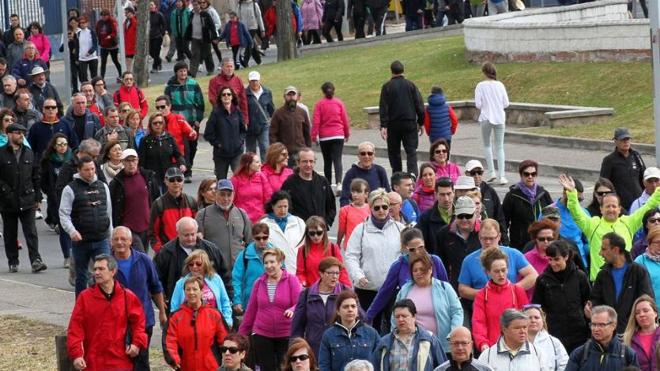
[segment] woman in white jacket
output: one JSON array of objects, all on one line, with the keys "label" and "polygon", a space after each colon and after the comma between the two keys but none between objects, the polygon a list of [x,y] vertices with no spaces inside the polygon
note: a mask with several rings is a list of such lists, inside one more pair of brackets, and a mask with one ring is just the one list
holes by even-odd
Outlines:
[{"label": "woman in white jacket", "polygon": [[565,370],[569,357],[561,341],[548,333],[545,314],[539,304],[528,304],[523,307],[523,311],[529,318],[528,336],[529,340],[544,356],[545,365],[548,371],[561,371]]},{"label": "woman in white jacket", "polygon": [[[367,220],[355,227],[348,242],[345,260],[345,264],[362,307],[367,309],[375,297],[385,278],[391,265],[401,254],[400,233],[405,228],[403,224],[395,221],[389,216],[389,210],[390,202],[385,189],[379,188],[369,194],[368,201],[371,214]],[[379,323],[376,317],[373,323]]]},{"label": "woman in white jacket", "polygon": [[298,248],[303,241],[305,233],[305,222],[300,218],[289,213],[291,202],[290,195],[285,191],[277,191],[272,196],[269,202],[266,206],[266,214],[260,221],[268,225],[269,229],[269,243],[274,247],[283,251],[285,255],[285,268],[289,273],[296,274],[296,267]]}]

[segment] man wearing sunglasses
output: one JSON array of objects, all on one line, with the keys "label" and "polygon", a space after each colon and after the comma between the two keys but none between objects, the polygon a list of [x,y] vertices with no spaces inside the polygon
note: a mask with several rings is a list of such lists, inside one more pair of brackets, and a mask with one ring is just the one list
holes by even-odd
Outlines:
[{"label": "man wearing sunglasses", "polygon": [[389,192],[391,190],[386,171],[381,165],[374,164],[375,156],[375,145],[368,141],[358,144],[358,162],[352,165],[345,175],[340,189],[341,193],[340,200],[340,206],[345,206],[349,204],[351,200],[351,194],[350,185],[353,179],[358,178],[364,179],[369,185],[369,189],[374,190],[382,188]]}]

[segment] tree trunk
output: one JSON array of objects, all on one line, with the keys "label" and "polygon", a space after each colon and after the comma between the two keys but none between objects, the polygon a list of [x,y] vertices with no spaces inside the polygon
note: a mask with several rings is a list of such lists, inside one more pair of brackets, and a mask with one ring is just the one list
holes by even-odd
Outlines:
[{"label": "tree trunk", "polygon": [[278,62],[286,60],[293,59],[298,57],[297,40],[298,34],[293,30],[292,19],[292,6],[289,0],[281,0],[277,2],[276,9],[277,18],[276,31],[276,40],[278,55]]},{"label": "tree trunk", "polygon": [[136,52],[134,57],[133,70],[137,85],[142,88],[146,88],[148,85],[148,50],[149,39],[148,35],[149,31],[149,19],[148,0],[136,0],[135,4],[137,8],[136,13],[138,22],[136,48]]}]

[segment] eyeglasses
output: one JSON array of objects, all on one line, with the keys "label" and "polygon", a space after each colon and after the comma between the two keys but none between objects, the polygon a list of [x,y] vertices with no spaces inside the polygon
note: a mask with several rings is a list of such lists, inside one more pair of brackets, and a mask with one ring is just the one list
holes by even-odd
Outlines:
[{"label": "eyeglasses", "polygon": [[480,176],[483,175],[484,171],[482,170],[474,170],[469,172],[470,176],[478,176],[476,175]]},{"label": "eyeglasses", "polygon": [[319,236],[318,237],[322,236],[325,232],[323,231],[322,231],[308,231],[307,233],[309,237]]},{"label": "eyeglasses", "polygon": [[235,354],[240,351],[241,351],[239,348],[235,347],[230,347],[222,346],[218,348],[222,354],[226,353],[228,350],[231,354]]},{"label": "eyeglasses", "polygon": [[655,224],[660,223],[660,218],[650,218],[646,221],[653,224]]},{"label": "eyeglasses", "polygon": [[449,152],[445,149],[436,149],[434,152],[434,154],[437,154],[445,153]]},{"label": "eyeglasses", "polygon": [[382,209],[383,211],[387,211],[389,209],[389,205],[375,205],[377,206],[373,206],[373,210],[376,211],[380,211]]},{"label": "eyeglasses", "polygon": [[460,214],[456,215],[457,220],[458,219],[462,219],[467,220],[465,219],[470,219],[474,216],[474,212],[473,214]]},{"label": "eyeglasses", "polygon": [[232,94],[230,93],[222,93],[221,96],[232,96]]},{"label": "eyeglasses", "polygon": [[364,151],[359,153],[362,156],[368,156],[370,157],[374,155],[374,152],[370,151]]},{"label": "eyeglasses", "polygon": [[190,267],[200,267],[202,266],[202,262],[196,261],[192,262],[191,262],[187,265]]},{"label": "eyeglasses", "polygon": [[550,242],[554,241],[554,238],[552,237],[539,237],[538,236],[537,241],[542,242]]},{"label": "eyeglasses", "polygon": [[178,176],[176,177],[172,177],[168,178],[168,181],[171,182],[175,182],[179,183],[183,182],[183,177],[178,177]]},{"label": "eyeglasses", "polygon": [[293,363],[299,361],[305,361],[309,359],[311,357],[307,354],[300,354],[302,355],[295,356],[291,356],[290,359],[291,363]]},{"label": "eyeglasses", "polygon": [[268,235],[266,236],[255,236],[254,239],[256,241],[264,241],[268,240],[269,236]]},{"label": "eyeglasses", "polygon": [[338,276],[340,275],[340,271],[325,271],[324,273],[328,275],[334,276]]},{"label": "eyeglasses", "polygon": [[609,191],[597,191],[596,194],[598,196],[603,197],[609,194],[613,193],[615,192]]},{"label": "eyeglasses", "polygon": [[47,109],[57,109],[57,106],[45,106],[42,108]]},{"label": "eyeglasses", "polygon": [[64,147],[68,145],[68,143],[66,142],[58,142],[60,143],[56,143],[55,146],[62,147]]},{"label": "eyeglasses", "polygon": [[535,177],[537,176],[537,172],[524,172],[522,173],[524,177]]},{"label": "eyeglasses", "polygon": [[471,345],[473,343],[470,341],[454,341],[450,342],[450,345],[456,347],[467,347]]},{"label": "eyeglasses", "polygon": [[600,323],[596,323],[592,322],[591,324],[590,322],[590,327],[593,328],[598,328],[602,329],[612,324],[612,322]]},{"label": "eyeglasses", "polygon": [[157,105],[156,108],[158,110],[165,109],[166,107],[166,105]]}]

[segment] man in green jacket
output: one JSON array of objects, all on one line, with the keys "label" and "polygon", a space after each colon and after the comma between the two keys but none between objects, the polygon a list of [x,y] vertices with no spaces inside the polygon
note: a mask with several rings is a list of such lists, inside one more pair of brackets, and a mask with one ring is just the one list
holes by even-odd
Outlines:
[{"label": "man in green jacket", "polygon": [[594,281],[605,261],[599,254],[603,237],[606,233],[614,232],[624,239],[628,252],[632,247],[634,234],[641,228],[643,215],[649,210],[660,205],[660,187],[658,187],[646,203],[630,215],[621,215],[621,206],[619,197],[614,193],[604,196],[601,205],[602,217],[595,216],[591,217],[579,204],[577,193],[573,179],[563,173],[559,178],[561,184],[567,192],[567,206],[576,224],[583,232],[587,238],[590,249],[590,281]]},{"label": "man in green jacket", "polygon": [[[177,61],[183,61],[187,57],[190,61],[191,57],[191,53],[188,43],[184,38],[185,33],[189,22],[191,10],[185,6],[185,0],[176,0],[175,8],[170,15],[170,42],[175,44],[177,55]],[[170,62],[174,50],[171,47],[166,57],[167,61]]]}]

